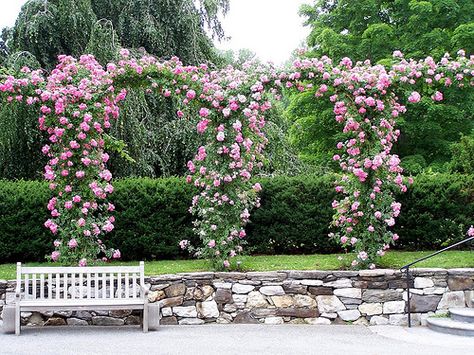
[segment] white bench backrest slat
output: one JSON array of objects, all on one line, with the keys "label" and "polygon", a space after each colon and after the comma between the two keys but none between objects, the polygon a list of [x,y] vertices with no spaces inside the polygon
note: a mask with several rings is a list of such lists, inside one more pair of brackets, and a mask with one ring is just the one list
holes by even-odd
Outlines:
[{"label": "white bench backrest slat", "polygon": [[44,274],[40,274],[40,298],[42,299],[46,298],[44,296],[44,283],[45,279]]},{"label": "white bench backrest slat", "polygon": [[144,264],[142,261],[139,266],[118,266],[80,267],[25,267],[18,263],[17,266],[17,289],[18,293],[22,292],[22,299],[35,300],[37,299],[45,301],[54,299],[58,300],[63,299],[71,300],[78,299],[105,299],[113,301],[115,298],[123,299],[143,297],[142,288],[145,287],[144,280]]}]

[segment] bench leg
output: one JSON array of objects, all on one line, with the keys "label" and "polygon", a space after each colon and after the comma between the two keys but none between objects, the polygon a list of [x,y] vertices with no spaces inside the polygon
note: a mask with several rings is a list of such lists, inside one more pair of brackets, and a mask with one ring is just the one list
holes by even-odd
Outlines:
[{"label": "bench leg", "polygon": [[18,337],[20,335],[21,319],[20,307],[18,303],[16,303],[15,308],[15,333]]},{"label": "bench leg", "polygon": [[149,330],[153,330],[154,331],[159,329],[160,321],[160,305],[159,301],[154,303],[149,303],[148,306],[148,318]]},{"label": "bench leg", "polygon": [[149,310],[148,309],[148,303],[145,303],[143,311],[143,332],[148,332],[148,328],[149,324],[148,317]]},{"label": "bench leg", "polygon": [[11,334],[15,333],[15,327],[16,309],[14,304],[8,304],[3,307],[2,318],[3,316],[3,327],[2,332],[6,334]]}]

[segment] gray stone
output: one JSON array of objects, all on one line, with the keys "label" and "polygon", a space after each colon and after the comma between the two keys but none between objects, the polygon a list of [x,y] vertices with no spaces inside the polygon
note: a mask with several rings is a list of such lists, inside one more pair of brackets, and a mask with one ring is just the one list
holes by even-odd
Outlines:
[{"label": "gray stone", "polygon": [[141,318],[139,316],[133,315],[129,315],[125,320],[125,324],[128,325],[141,325],[142,323]]},{"label": "gray stone", "polygon": [[40,313],[34,312],[28,320],[28,325],[36,326],[40,326],[44,325],[44,321],[43,318]]},{"label": "gray stone", "polygon": [[322,317],[330,319],[336,319],[338,317],[337,313],[322,313],[321,316]]},{"label": "gray stone", "polygon": [[128,316],[132,314],[132,310],[112,310],[109,312],[109,316],[119,318],[123,318]]},{"label": "gray stone", "polygon": [[348,298],[352,298],[361,299],[362,297],[362,292],[360,288],[340,288],[334,290],[334,295]]},{"label": "gray stone", "polygon": [[232,287],[232,283],[230,282],[220,282],[214,281],[213,284],[216,289],[231,289]]},{"label": "gray stone", "polygon": [[214,291],[213,287],[208,285],[203,285],[205,286],[199,286],[194,289],[194,294],[193,292],[194,297],[194,300],[199,301],[203,301],[207,299],[212,295]]},{"label": "gray stone", "polygon": [[200,325],[205,323],[204,320],[197,318],[184,318],[180,320],[177,322],[181,325]]},{"label": "gray stone", "polygon": [[185,296],[184,295],[186,291],[186,287],[184,283],[176,283],[178,284],[173,284],[166,288],[165,291],[167,297],[169,298],[181,296]]},{"label": "gray stone", "polygon": [[367,269],[369,270],[360,270],[359,273],[358,273],[360,277],[367,277],[386,276],[391,276],[395,274],[395,270],[391,269],[371,269],[373,270]]},{"label": "gray stone", "polygon": [[300,318],[296,318],[291,320],[287,323],[290,324],[308,324],[303,320],[305,319]]},{"label": "gray stone", "polygon": [[169,286],[171,284],[166,283],[162,284],[152,285],[150,289],[152,291],[159,291],[163,290]]},{"label": "gray stone", "polygon": [[406,326],[408,323],[408,316],[404,314],[391,314],[389,317],[389,324],[391,325],[402,326]]},{"label": "gray stone", "polygon": [[153,303],[161,300],[165,298],[166,296],[165,292],[161,290],[156,290],[158,291],[150,291],[147,296],[150,303]]},{"label": "gray stone", "polygon": [[274,325],[283,324],[284,322],[283,318],[281,317],[267,317],[264,322],[265,324]]},{"label": "gray stone", "polygon": [[348,310],[338,311],[337,313],[342,320],[347,321],[354,321],[360,318],[361,314],[357,309],[353,309],[355,310]]},{"label": "gray stone", "polygon": [[244,285],[239,283],[235,283],[232,287],[232,291],[233,293],[242,294],[247,294],[255,289],[255,286],[249,285]]},{"label": "gray stone", "polygon": [[331,313],[343,310],[347,309],[346,308],[342,302],[335,296],[323,295],[321,295],[316,297],[319,312],[322,313]]},{"label": "gray stone", "polygon": [[171,315],[173,315],[172,308],[170,307],[164,307],[166,308],[161,308],[161,312],[163,317],[173,316]]},{"label": "gray stone", "polygon": [[20,315],[20,317],[26,319],[32,316],[32,312],[21,312]]},{"label": "gray stone", "polygon": [[370,316],[375,315],[382,314],[383,310],[382,303],[365,303],[360,305],[359,304],[358,310],[363,314]]},{"label": "gray stone", "polygon": [[436,310],[440,300],[442,296],[438,295],[418,295],[414,294],[411,298],[410,303],[410,308],[411,312],[415,312],[424,313]]},{"label": "gray stone", "polygon": [[54,316],[58,316],[67,318],[72,316],[73,311],[55,311],[54,314]]},{"label": "gray stone", "polygon": [[319,316],[319,312],[315,309],[295,308],[281,308],[276,310],[276,315],[281,316],[291,317],[304,318],[315,318]]},{"label": "gray stone", "polygon": [[277,313],[277,309],[275,308],[256,308],[251,311],[252,316],[253,316],[256,318],[260,318],[270,316],[275,316]]},{"label": "gray stone", "polygon": [[214,298],[215,301],[219,303],[228,303],[232,302],[232,292],[230,289],[218,288],[216,291]]},{"label": "gray stone", "polygon": [[474,291],[465,291],[465,299],[467,307],[472,308],[474,308]]},{"label": "gray stone", "polygon": [[190,306],[196,306],[196,301],[194,300],[187,300],[189,301],[184,301],[182,305],[183,306],[185,307]]},{"label": "gray stone", "polygon": [[368,320],[364,317],[362,317],[352,323],[354,325],[359,325],[368,326],[369,324]]},{"label": "gray stone", "polygon": [[216,323],[219,324],[227,324],[231,323],[233,319],[231,315],[224,312],[221,312],[219,317],[216,319]]},{"label": "gray stone", "polygon": [[93,314],[93,316],[107,316],[109,315],[109,311],[96,310],[92,312]]},{"label": "gray stone", "polygon": [[362,300],[366,302],[373,303],[380,302],[395,301],[402,300],[402,292],[396,290],[386,289],[388,290],[369,289],[362,292]]},{"label": "gray stone", "polygon": [[282,295],[286,294],[285,293],[283,289],[282,286],[264,286],[259,289],[260,293],[261,293],[268,296]]},{"label": "gray stone", "polygon": [[163,307],[172,307],[182,305],[183,301],[183,296],[179,296],[181,297],[177,297],[167,298],[160,301],[160,306]]},{"label": "gray stone", "polygon": [[92,317],[92,323],[93,325],[104,326],[120,326],[125,324],[123,323],[125,323],[123,319],[109,317],[107,316],[96,316]]},{"label": "gray stone", "polygon": [[290,307],[294,305],[294,302],[293,297],[292,297],[288,295],[285,295],[281,296],[272,296],[271,298],[274,305],[278,308],[283,308]]},{"label": "gray stone", "polygon": [[450,276],[448,279],[448,286],[451,291],[462,291],[474,289],[474,283],[473,274],[471,274],[469,278],[469,276]]},{"label": "gray stone", "polygon": [[74,317],[77,318],[85,320],[91,320],[92,318],[92,316],[90,312],[86,311],[75,311],[74,313]]},{"label": "gray stone", "polygon": [[85,320],[76,318],[68,318],[67,321],[67,325],[72,326],[87,326],[88,324],[89,323]]},{"label": "gray stone", "polygon": [[177,318],[174,316],[170,317],[163,317],[161,320],[161,324],[164,325],[177,325],[178,323]]},{"label": "gray stone", "polygon": [[235,294],[232,296],[234,303],[238,303],[238,304],[242,303],[246,303],[247,301],[248,296],[246,295],[241,295]]},{"label": "gray stone", "polygon": [[299,280],[300,284],[307,286],[321,286],[323,285],[323,281],[321,280],[307,279],[305,279],[300,281]]},{"label": "gray stone", "polygon": [[[344,305],[348,306],[349,305],[360,305],[362,302],[362,300],[357,298],[353,298],[339,297],[340,301],[344,303]],[[357,308],[356,306],[355,308]]]},{"label": "gray stone", "polygon": [[236,308],[235,304],[225,304],[223,309],[226,313],[227,312],[231,313],[237,311],[237,306]]},{"label": "gray stone", "polygon": [[229,280],[237,280],[246,279],[246,274],[241,272],[217,272],[214,274],[216,279]]},{"label": "gray stone", "polygon": [[206,318],[215,318],[219,317],[219,311],[217,305],[217,304],[213,299],[212,301],[200,302],[197,303],[197,308],[196,306],[199,316],[199,317]]},{"label": "gray stone", "polygon": [[179,273],[178,275],[182,277],[183,279],[200,280],[209,280],[213,278],[214,277],[214,273],[212,272],[193,272],[191,273]]},{"label": "gray stone", "polygon": [[370,320],[370,325],[385,325],[389,324],[389,320],[386,318],[382,316],[372,316]]},{"label": "gray stone", "polygon": [[259,308],[266,307],[269,305],[265,298],[260,292],[256,291],[253,291],[248,294],[246,306],[248,308]]},{"label": "gray stone", "polygon": [[66,321],[62,318],[58,317],[51,317],[43,324],[46,326],[57,326],[66,325]]},{"label": "gray stone", "polygon": [[302,294],[306,294],[307,288],[306,286],[300,284],[296,281],[285,281],[283,284],[283,288],[286,293],[289,294],[296,294],[294,293]]},{"label": "gray stone", "polygon": [[452,276],[456,276],[473,277],[474,273],[474,268],[453,268],[455,269],[451,269],[447,270],[448,275]]},{"label": "gray stone", "polygon": [[283,272],[247,272],[247,278],[254,280],[265,281],[273,281],[280,282],[286,279],[287,277],[287,273]]},{"label": "gray stone", "polygon": [[405,301],[387,301],[389,302],[385,302],[383,306],[383,313],[385,314],[404,313],[405,311]]},{"label": "gray stone", "polygon": [[259,323],[257,319],[256,319],[247,311],[248,312],[244,312],[237,314],[233,321],[233,323],[240,324],[257,324]]},{"label": "gray stone", "polygon": [[346,278],[347,279],[342,278],[344,279],[338,279],[334,281],[324,283],[323,286],[327,287],[338,288],[351,288],[352,286],[352,282],[351,280]]},{"label": "gray stone", "polygon": [[309,287],[308,290],[308,292],[314,295],[333,295],[333,289],[330,287]]},{"label": "gray stone", "polygon": [[462,291],[455,291],[451,292],[448,292],[444,293],[438,305],[437,309],[459,308],[465,307],[465,301],[464,292]]},{"label": "gray stone", "polygon": [[173,312],[176,316],[189,318],[193,318],[197,317],[197,311],[195,306],[185,306],[187,307],[181,306],[176,306],[178,307],[173,307]]},{"label": "gray stone", "polygon": [[317,317],[319,318],[305,318],[304,320],[307,324],[316,325],[327,325],[331,324],[331,321],[329,319],[321,317]]},{"label": "gray stone", "polygon": [[433,294],[442,295],[445,291],[446,293],[446,288],[444,287],[431,287],[429,288],[425,288],[423,291],[423,293],[426,295]]},{"label": "gray stone", "polygon": [[430,278],[419,277],[415,277],[414,280],[414,287],[420,289],[434,287],[434,283],[432,279]]},{"label": "gray stone", "polygon": [[315,308],[317,305],[316,301],[311,297],[310,296],[297,294],[298,295],[294,295],[294,303],[296,307],[311,307]]},{"label": "gray stone", "polygon": [[331,272],[323,271],[288,271],[288,279],[323,279],[328,276]]}]

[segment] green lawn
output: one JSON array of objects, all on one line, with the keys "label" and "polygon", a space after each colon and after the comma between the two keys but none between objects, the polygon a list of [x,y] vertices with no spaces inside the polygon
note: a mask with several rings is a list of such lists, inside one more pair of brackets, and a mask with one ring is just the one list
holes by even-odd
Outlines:
[{"label": "green lawn", "polygon": [[[329,254],[327,255],[318,254],[314,255],[283,255],[247,256],[241,258],[243,270],[248,271],[298,270],[318,269],[319,270],[331,270],[346,269],[352,259],[352,255],[348,254]],[[160,261],[149,261],[145,263],[146,275],[152,275],[183,272],[208,271],[211,270],[209,263],[205,260],[164,260]],[[434,267],[447,268],[474,267],[474,252],[468,251],[451,251],[438,255],[431,259],[417,264],[417,267]],[[421,257],[425,256],[433,252],[431,251],[415,252],[405,252],[391,251],[380,259],[378,267],[387,268],[398,268]],[[0,279],[15,279],[16,264],[2,264],[0,267]],[[117,262],[113,265],[124,265],[137,264],[137,262]],[[44,265],[54,265],[56,264],[38,263],[28,263],[27,265],[35,266]]]}]

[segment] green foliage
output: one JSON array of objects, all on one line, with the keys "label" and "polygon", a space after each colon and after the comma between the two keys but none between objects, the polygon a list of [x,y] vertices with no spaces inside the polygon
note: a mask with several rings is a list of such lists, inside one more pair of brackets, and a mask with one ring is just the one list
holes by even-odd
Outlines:
[{"label": "green foliage", "polygon": [[[189,202],[196,191],[181,178],[161,179],[125,179],[116,181],[111,200],[116,206],[116,228],[107,237],[107,245],[121,249],[123,258],[129,260],[177,258],[186,256],[177,245],[181,239],[188,239],[193,243],[199,243],[192,229],[192,215],[188,212]],[[331,202],[335,196],[332,186],[333,175],[318,177],[310,176],[265,178],[260,180],[263,186],[261,207],[253,211],[250,223],[247,227],[249,245],[253,253],[286,254],[332,253],[340,250],[336,243],[328,238],[328,226],[332,216]],[[394,231],[401,235],[395,248],[413,250],[436,249],[463,239],[468,226],[474,223],[474,177],[469,175],[447,174],[422,174],[415,178],[415,182],[406,193],[396,197],[402,204],[402,212]],[[42,225],[48,216],[45,206],[50,196],[47,183],[24,181],[13,182],[0,180],[0,258],[1,262],[30,261],[43,261],[45,255],[51,251],[51,244],[54,238]]]},{"label": "green foliage", "polygon": [[443,174],[423,174],[416,177],[413,185],[409,188],[407,193],[397,197],[402,204],[402,211],[394,230],[401,236],[395,247],[400,249],[419,250],[420,246],[425,249],[436,249],[447,246],[466,238],[466,231],[474,222],[474,175]]},{"label": "green foliage", "polygon": [[247,228],[249,236],[248,242],[251,250],[256,253],[272,254],[321,252],[328,253],[340,250],[337,242],[328,238],[329,226],[333,212],[330,203],[336,196],[332,183],[334,176],[326,176],[318,177],[310,176],[286,177],[282,176],[271,179],[260,180],[263,187],[261,207],[253,211],[250,223]]},{"label": "green foliage", "polygon": [[45,255],[51,251],[51,247],[54,237],[43,225],[44,221],[50,216],[45,206],[51,194],[45,182],[19,181],[13,182],[0,179],[0,258],[1,262],[32,261],[44,261]]},{"label": "green foliage", "polygon": [[468,174],[474,172],[474,134],[470,134],[472,135],[462,137],[459,143],[454,144],[452,147],[452,151],[453,153],[451,163],[451,170],[455,171]]},{"label": "green foliage", "polygon": [[[340,0],[332,1],[316,0],[313,6],[304,4],[299,11],[312,31],[307,40],[309,47],[308,57],[327,55],[336,62],[345,57],[349,57],[354,61],[369,59],[374,63],[390,65],[393,50],[401,50],[407,58],[418,59],[431,56],[438,60],[447,52],[455,53],[458,49],[464,49],[468,55],[474,52],[474,2],[470,0],[431,0],[427,1],[411,0]],[[403,158],[415,155],[420,156],[425,160],[425,164],[410,167],[410,173],[432,167],[446,171],[445,165],[452,157],[450,146],[459,140],[462,134],[468,135],[474,127],[474,90],[460,92],[454,88],[445,88],[444,93],[445,101],[436,104],[428,98],[415,105],[408,105],[408,112],[398,119],[402,136],[393,150]],[[294,122],[291,132],[292,141],[298,149],[301,157],[318,165],[328,166],[323,162],[333,155],[338,130],[334,121],[330,105],[313,103],[315,99],[308,93],[302,93],[292,98],[288,110],[290,119]],[[408,93],[399,93],[401,97],[406,97]]]},{"label": "green foliage", "polygon": [[[169,57],[177,55],[184,63],[221,62],[208,35],[223,39],[223,33],[218,14],[227,12],[229,0],[179,0],[175,1],[161,0],[31,0],[24,5],[13,29],[3,31],[0,43],[0,65],[4,65],[13,70],[18,70],[25,65],[34,68],[42,67],[48,71],[55,67],[59,53],[77,56],[90,52],[104,65],[118,58],[118,50],[122,47],[128,47],[137,52],[147,51],[157,57]],[[135,163],[120,154],[112,154],[110,162],[112,172],[117,176],[167,176],[184,174],[186,162],[190,160],[201,142],[195,131],[195,120],[178,120],[176,116],[177,106],[159,95],[146,94],[138,89],[130,92],[121,112],[120,121],[115,123],[111,133],[124,142]],[[23,109],[11,109],[1,108],[0,121],[0,178],[37,178],[41,172],[44,161],[39,149],[42,140],[37,127],[37,114]]]}]

